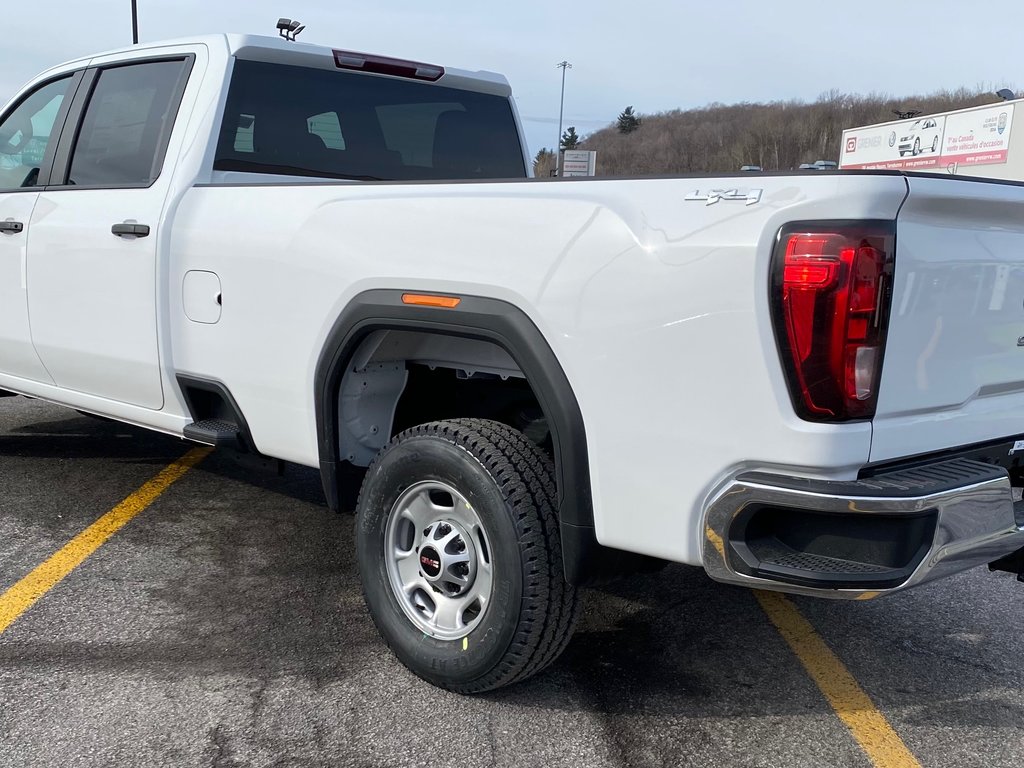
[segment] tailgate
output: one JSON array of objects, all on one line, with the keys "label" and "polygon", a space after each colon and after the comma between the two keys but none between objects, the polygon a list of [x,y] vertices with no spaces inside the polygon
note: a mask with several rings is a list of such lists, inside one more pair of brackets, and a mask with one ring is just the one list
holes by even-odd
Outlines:
[{"label": "tailgate", "polygon": [[1024,434],[1024,186],[955,179],[909,177],[909,195],[897,219],[895,272],[891,314],[869,460],[875,462]]}]

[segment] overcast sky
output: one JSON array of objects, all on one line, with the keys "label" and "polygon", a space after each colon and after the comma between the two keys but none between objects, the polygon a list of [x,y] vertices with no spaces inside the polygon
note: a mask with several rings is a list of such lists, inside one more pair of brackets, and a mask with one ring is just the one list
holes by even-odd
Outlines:
[{"label": "overcast sky", "polygon": [[[368,2],[321,0],[138,0],[142,42],[222,31],[274,34],[278,16],[297,18],[307,25],[301,41],[409,58],[465,69],[487,69],[504,73],[512,83],[532,151],[556,144],[561,60],[570,61],[565,98],[566,123],[583,135],[611,122],[627,104],[643,114],[710,103],[794,99],[812,100],[829,89],[859,93],[882,92],[900,95],[964,86],[1009,87],[1024,83],[1024,51],[1018,36],[1024,24],[1024,0],[902,0],[720,0],[711,3],[688,0],[592,0],[580,3],[515,0],[511,2],[379,0]],[[131,43],[130,0],[42,0],[19,8],[0,45],[0,102],[6,102],[31,75],[61,61]]]}]

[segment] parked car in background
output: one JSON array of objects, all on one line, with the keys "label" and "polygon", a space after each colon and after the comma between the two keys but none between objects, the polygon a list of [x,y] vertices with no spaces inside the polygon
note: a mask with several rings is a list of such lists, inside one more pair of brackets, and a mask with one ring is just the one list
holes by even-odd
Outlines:
[{"label": "parked car in background", "polygon": [[812,163],[804,163],[799,166],[797,170],[812,170],[819,171],[836,170],[839,164],[834,161],[819,160]]},{"label": "parked car in background", "polygon": [[931,118],[923,118],[915,122],[907,129],[903,131],[898,141],[900,157],[910,154],[916,156],[925,151],[937,153],[941,141],[940,130],[935,119]]}]

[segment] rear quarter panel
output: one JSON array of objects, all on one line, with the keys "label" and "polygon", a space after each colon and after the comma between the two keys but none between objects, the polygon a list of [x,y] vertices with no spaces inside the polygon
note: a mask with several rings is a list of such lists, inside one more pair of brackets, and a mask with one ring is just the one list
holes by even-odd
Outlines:
[{"label": "rear quarter panel", "polygon": [[[907,189],[901,176],[809,174],[728,179],[671,179],[449,184],[309,184],[290,186],[206,186],[189,190],[176,217],[170,283],[178,287],[187,269],[216,271],[223,283],[223,317],[215,326],[188,322],[172,295],[173,364],[176,370],[226,381],[242,409],[261,452],[310,465],[317,464],[313,382],[316,361],[331,325],[355,294],[373,287],[486,295],[514,303],[532,318],[560,360],[580,404],[586,427],[598,538],[603,544],[684,562],[699,563],[701,516],[706,498],[731,475],[746,468],[774,468],[821,477],[851,478],[869,457],[870,424],[824,425],[801,422],[793,413],[780,368],[768,311],[768,268],[778,227],[795,219],[894,218]],[[692,191],[738,187],[764,189],[759,203],[684,201]]]}]

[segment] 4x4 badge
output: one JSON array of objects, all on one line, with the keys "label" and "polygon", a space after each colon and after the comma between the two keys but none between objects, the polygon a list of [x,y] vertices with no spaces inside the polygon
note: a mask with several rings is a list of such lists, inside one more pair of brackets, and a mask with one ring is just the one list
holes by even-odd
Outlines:
[{"label": "4x4 badge", "polygon": [[707,205],[713,205],[721,200],[730,201],[744,201],[749,206],[759,202],[763,193],[763,189],[756,189],[742,190],[735,188],[731,189],[716,189],[701,193],[698,189],[684,197],[686,201],[703,201]]}]

